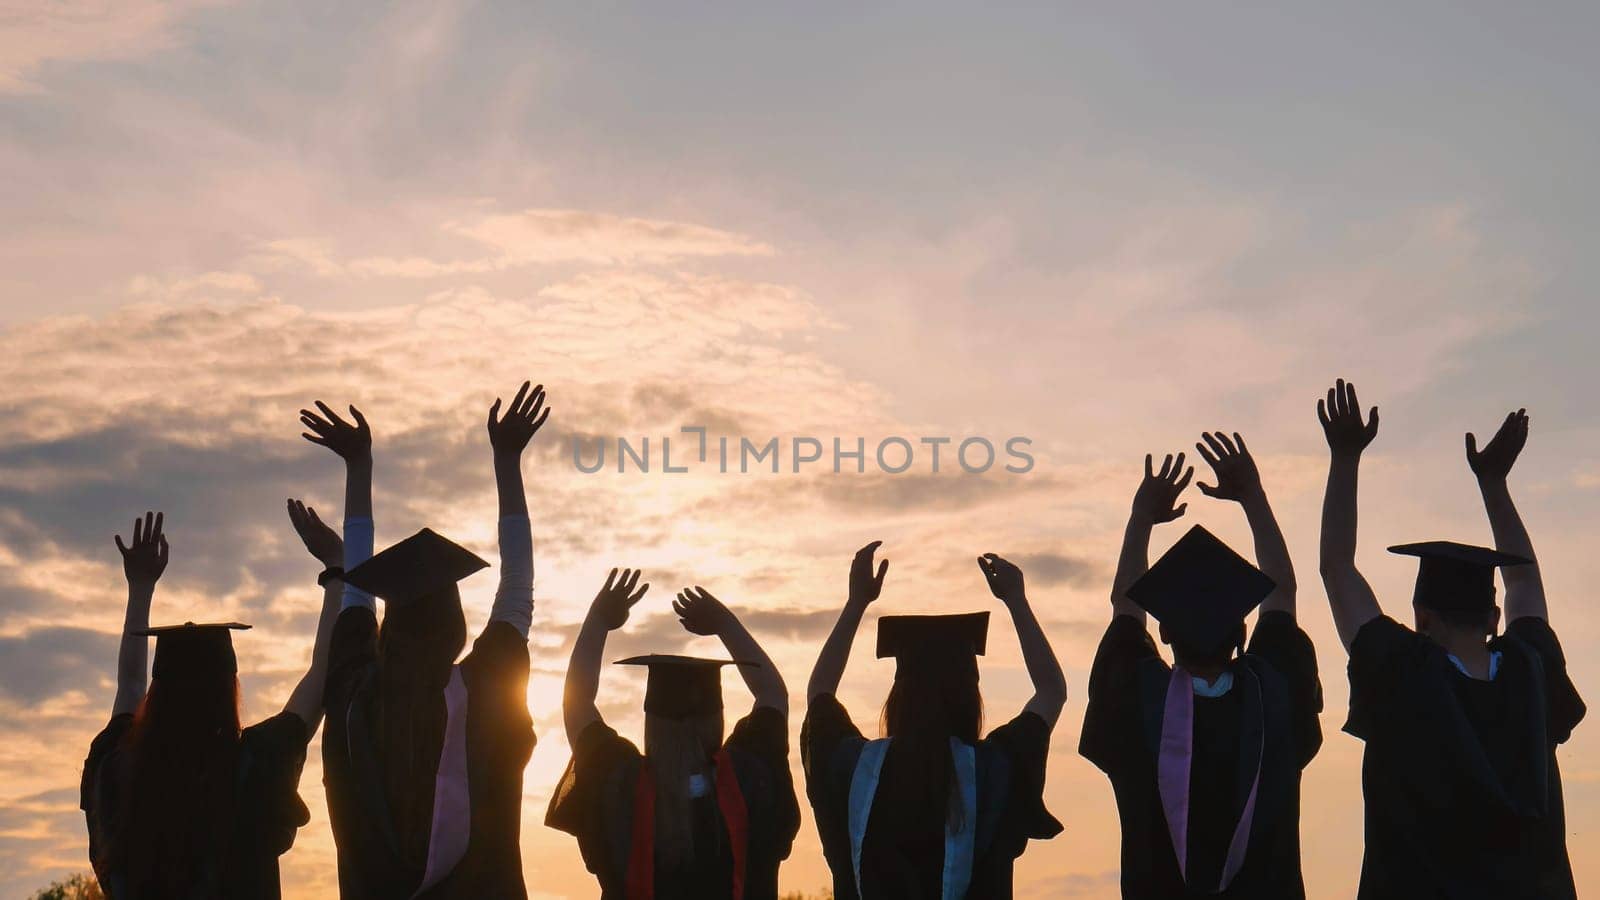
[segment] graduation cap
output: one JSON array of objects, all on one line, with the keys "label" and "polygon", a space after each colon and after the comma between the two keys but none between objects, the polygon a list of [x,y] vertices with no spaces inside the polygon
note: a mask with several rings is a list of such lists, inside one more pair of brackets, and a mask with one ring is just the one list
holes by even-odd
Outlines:
[{"label": "graduation cap", "polygon": [[433,595],[490,565],[472,552],[425,527],[414,535],[387,548],[345,573],[344,582],[393,604],[399,604]]},{"label": "graduation cap", "polygon": [[235,622],[198,624],[188,621],[184,624],[143,629],[133,634],[156,637],[157,641],[152,668],[152,678],[206,678],[235,675],[237,671],[237,663],[231,640],[231,631],[250,629],[250,625]]},{"label": "graduation cap", "polygon": [[723,706],[720,675],[721,668],[726,665],[755,666],[755,662],[688,657],[668,654],[650,654],[618,660],[614,664],[644,666],[648,672],[644,708],[647,713],[671,719],[685,719],[721,710]]},{"label": "graduation cap", "polygon": [[897,662],[896,678],[900,677],[902,670],[925,671],[930,667],[976,673],[976,657],[985,653],[989,611],[965,614],[884,616],[879,619],[876,652],[877,658],[894,657]]},{"label": "graduation cap", "polygon": [[1195,525],[1127,590],[1127,596],[1165,626],[1169,639],[1203,654],[1223,648],[1236,633],[1237,625],[1275,589],[1275,582],[1205,529]]},{"label": "graduation cap", "polygon": [[1392,553],[1418,557],[1420,561],[1413,602],[1433,609],[1451,611],[1487,611],[1495,607],[1494,570],[1503,566],[1530,564],[1533,560],[1487,548],[1446,541],[1431,541],[1393,546],[1387,549]]}]

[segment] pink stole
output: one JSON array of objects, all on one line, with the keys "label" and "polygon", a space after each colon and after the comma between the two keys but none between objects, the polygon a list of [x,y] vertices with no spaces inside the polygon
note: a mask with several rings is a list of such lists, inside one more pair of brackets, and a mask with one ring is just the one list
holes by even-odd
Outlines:
[{"label": "pink stole", "polygon": [[[1184,668],[1175,666],[1168,684],[1161,730],[1157,772],[1158,790],[1181,875],[1187,884],[1187,862],[1191,764],[1193,756],[1194,724],[1194,689],[1192,677]],[[1217,892],[1225,891],[1242,866],[1247,851],[1261,774],[1263,746],[1258,746],[1254,777],[1243,809],[1231,840]],[[1259,691],[1252,673],[1243,665],[1237,670],[1252,677],[1246,679]],[[1264,744],[1265,727],[1259,730]]]}]

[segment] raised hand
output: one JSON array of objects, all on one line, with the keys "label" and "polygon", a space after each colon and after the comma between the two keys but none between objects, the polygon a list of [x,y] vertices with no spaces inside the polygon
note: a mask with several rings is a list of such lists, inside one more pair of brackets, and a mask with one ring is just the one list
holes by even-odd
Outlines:
[{"label": "raised hand", "polygon": [[849,577],[849,591],[848,598],[851,603],[869,604],[879,597],[889,564],[887,560],[881,560],[874,575],[874,553],[883,541],[874,541],[858,550],[852,561]]},{"label": "raised hand", "polygon": [[1484,482],[1505,480],[1526,443],[1529,427],[1529,419],[1524,408],[1508,415],[1494,436],[1482,451],[1478,450],[1475,435],[1470,432],[1465,435],[1466,454],[1469,465],[1479,480]]},{"label": "raised hand", "polygon": [[697,586],[680,591],[672,605],[675,613],[679,616],[681,625],[692,634],[710,636],[722,635],[734,620],[733,614],[721,602],[702,587]]},{"label": "raised hand", "polygon": [[638,585],[641,570],[613,568],[602,588],[597,594],[592,605],[592,611],[597,614],[608,630],[616,630],[626,623],[632,607],[637,604],[649,588],[649,584]]},{"label": "raised hand", "polygon": [[520,387],[503,418],[498,416],[502,401],[497,397],[489,412],[487,425],[491,446],[496,453],[509,454],[520,454],[548,417],[550,410],[544,406],[545,393],[542,385],[535,386],[529,392],[530,382],[525,381]]},{"label": "raised hand", "polygon": [[977,558],[978,565],[985,576],[991,591],[995,597],[1008,605],[1026,599],[1023,573],[1019,567],[994,553],[987,553]]},{"label": "raised hand", "polygon": [[1332,453],[1336,456],[1359,456],[1375,437],[1379,426],[1379,418],[1377,406],[1371,409],[1369,421],[1364,423],[1359,402],[1353,385],[1338,378],[1335,387],[1329,389],[1325,400],[1318,400],[1318,417],[1324,429],[1326,439]]},{"label": "raised hand", "polygon": [[1214,472],[1216,485],[1200,482],[1196,485],[1202,493],[1213,498],[1240,502],[1259,493],[1262,488],[1258,469],[1241,436],[1235,432],[1231,438],[1220,432],[1202,433],[1203,443],[1197,443],[1196,447],[1201,457],[1210,465]]},{"label": "raised hand", "polygon": [[300,421],[310,431],[302,433],[302,437],[311,442],[329,448],[348,463],[371,460],[372,434],[369,425],[360,411],[352,405],[347,408],[355,423],[348,423],[321,401],[314,401],[321,415],[306,409],[300,409]]},{"label": "raised hand", "polygon": [[1147,453],[1144,463],[1144,478],[1136,492],[1133,504],[1134,514],[1147,518],[1153,525],[1170,522],[1182,516],[1186,510],[1187,504],[1175,505],[1183,490],[1188,486],[1194,471],[1193,467],[1184,468],[1185,454],[1180,452],[1175,458],[1170,454],[1166,456],[1159,472],[1153,471],[1153,457]]},{"label": "raised hand", "polygon": [[114,536],[114,541],[122,556],[126,580],[131,585],[147,587],[153,587],[165,570],[169,556],[169,546],[163,531],[164,514],[157,512],[147,512],[141,521],[138,517],[134,521],[131,546],[124,544],[120,534]]},{"label": "raised hand", "polygon": [[343,561],[343,540],[339,533],[324,523],[313,508],[296,499],[287,500],[287,509],[292,525],[309,552],[326,567],[339,566]]}]

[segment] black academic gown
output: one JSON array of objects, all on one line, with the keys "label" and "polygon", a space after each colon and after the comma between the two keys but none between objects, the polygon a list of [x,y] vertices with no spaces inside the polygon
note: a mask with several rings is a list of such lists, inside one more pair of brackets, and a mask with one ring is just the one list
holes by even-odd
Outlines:
[{"label": "black academic gown", "polygon": [[1344,730],[1364,740],[1365,848],[1359,898],[1421,900],[1475,898],[1559,900],[1576,896],[1565,843],[1563,800],[1555,748],[1568,738],[1586,710],[1567,674],[1563,653],[1554,633],[1542,618],[1518,618],[1489,647],[1502,653],[1496,676],[1485,682],[1459,672],[1441,646],[1382,615],[1363,626],[1350,648],[1351,710]]},{"label": "black academic gown", "polygon": [[[491,620],[460,665],[468,700],[465,729],[470,817],[468,849],[448,875],[421,896],[427,900],[526,897],[520,852],[520,819],[523,773],[536,742],[526,702],[529,662],[526,639],[510,624]],[[373,609],[353,606],[341,612],[332,634],[326,699],[327,725],[322,747],[330,820],[337,848],[340,893],[343,900],[386,900],[410,897],[421,882],[427,861],[402,854],[380,782],[381,748],[374,745],[373,712],[376,691],[377,623]]]},{"label": "black academic gown", "polygon": [[[811,701],[802,729],[801,748],[806,787],[826,859],[832,872],[835,900],[906,900],[941,897],[946,821],[938,816],[908,821],[892,798],[926,791],[897,764],[892,741],[885,758],[863,838],[860,891],[854,875],[849,823],[851,785],[867,741],[834,695],[820,695]],[[980,740],[975,749],[977,821],[975,825],[972,871],[966,897],[975,900],[1003,900],[1012,896],[1014,864],[1030,840],[1049,839],[1062,831],[1062,825],[1044,808],[1043,793],[1050,727],[1040,716],[1026,711]]]},{"label": "black academic gown", "polygon": [[[599,880],[602,898],[624,898],[632,847],[639,775],[645,759],[636,746],[598,719],[579,736],[572,759],[554,791],[545,824],[576,836],[585,865]],[[746,817],[744,900],[776,900],[778,865],[788,856],[799,825],[798,805],[788,764],[787,724],[784,715],[772,707],[759,707],[736,724],[722,747],[733,766]],[[734,840],[714,791],[693,800],[695,859],[691,866],[670,870],[656,864],[652,881],[655,900],[724,900],[731,897]]]},{"label": "black academic gown", "polygon": [[91,862],[101,889],[109,900],[275,900],[280,897],[278,858],[291,847],[297,829],[309,822],[309,811],[296,792],[310,734],[304,722],[294,713],[284,712],[242,731],[233,768],[233,815],[228,834],[215,836],[220,850],[195,860],[189,891],[176,898],[162,896],[147,885],[133,884],[123,862],[127,833],[119,811],[129,789],[130,757],[126,741],[134,719],[130,714],[115,715],[92,743],[83,769],[80,804],[87,817]]},{"label": "black academic gown", "polygon": [[[1140,618],[1117,615],[1102,638],[1091,672],[1080,752],[1111,778],[1122,828],[1121,877],[1123,896],[1130,898],[1222,897],[1285,900],[1305,897],[1300,864],[1299,821],[1301,772],[1320,748],[1321,691],[1313,645],[1288,613],[1267,611],[1260,618],[1245,655],[1233,663],[1234,687],[1219,698],[1195,696],[1186,879],[1179,867],[1158,787],[1157,771],[1164,702],[1173,669],[1161,657]],[[1216,893],[1234,831],[1246,802],[1259,757],[1260,775],[1255,811],[1243,863],[1225,892]],[[1251,682],[1260,685],[1259,707],[1252,698]]]}]

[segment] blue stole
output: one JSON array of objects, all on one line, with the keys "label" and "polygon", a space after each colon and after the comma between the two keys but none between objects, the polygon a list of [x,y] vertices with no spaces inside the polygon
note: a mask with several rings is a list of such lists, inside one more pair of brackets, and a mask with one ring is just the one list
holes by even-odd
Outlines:
[{"label": "blue stole", "polygon": [[[977,793],[976,750],[953,736],[950,743],[959,799],[962,807],[961,826],[957,831],[946,827],[941,900],[959,900],[964,897],[972,877],[977,821]],[[863,747],[851,778],[849,793],[848,824],[853,872],[858,893],[862,890],[860,869],[862,849],[872,806],[879,784],[881,770],[890,741],[886,738],[867,742]]]}]

